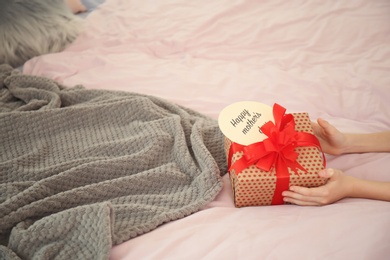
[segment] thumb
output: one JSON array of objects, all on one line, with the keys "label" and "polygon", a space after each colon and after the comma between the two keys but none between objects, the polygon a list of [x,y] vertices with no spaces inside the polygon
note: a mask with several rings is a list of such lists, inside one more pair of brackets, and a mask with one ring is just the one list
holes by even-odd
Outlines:
[{"label": "thumb", "polygon": [[324,178],[329,179],[333,177],[335,173],[335,170],[330,168],[326,169],[321,170],[319,173],[318,173],[320,177]]},{"label": "thumb", "polygon": [[319,126],[325,130],[325,132],[330,133],[328,132],[332,131],[332,127],[329,122],[321,118],[317,118],[319,119],[317,121]]},{"label": "thumb", "polygon": [[321,127],[324,135],[327,136],[333,136],[337,134],[338,134],[339,131],[331,124],[327,121],[323,119],[319,118],[317,121],[319,126]]}]

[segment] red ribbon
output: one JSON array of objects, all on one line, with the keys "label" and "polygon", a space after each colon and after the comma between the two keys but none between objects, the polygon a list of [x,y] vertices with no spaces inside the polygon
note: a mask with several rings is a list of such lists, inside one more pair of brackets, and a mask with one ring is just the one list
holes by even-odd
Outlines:
[{"label": "red ribbon", "polygon": [[[274,124],[271,120],[264,125],[259,129],[269,138],[262,141],[246,146],[232,142],[229,152],[228,163],[229,171],[234,170],[237,175],[243,170],[254,164],[260,169],[268,172],[275,166],[277,181],[272,203],[272,205],[279,204],[283,204],[283,199],[282,192],[289,189],[290,177],[288,168],[292,169],[298,175],[298,168],[306,172],[306,169],[297,162],[298,154],[295,150],[296,147],[309,146],[315,146],[321,150],[320,144],[317,138],[313,134],[295,131],[295,122],[292,114],[285,114],[286,109],[278,104],[274,104],[273,108]],[[232,155],[241,150],[244,154],[242,158],[238,160],[232,165],[231,162]],[[325,165],[325,156],[324,159],[324,167]]]}]

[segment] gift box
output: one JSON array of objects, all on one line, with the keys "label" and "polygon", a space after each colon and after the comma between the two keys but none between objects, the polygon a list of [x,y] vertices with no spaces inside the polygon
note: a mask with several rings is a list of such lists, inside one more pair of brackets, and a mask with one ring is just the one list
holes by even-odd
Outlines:
[{"label": "gift box", "polygon": [[248,145],[242,145],[236,143],[225,137],[225,150],[227,154],[230,179],[234,197],[234,202],[236,207],[268,205],[277,205],[284,204],[282,194],[283,191],[288,190],[290,186],[318,187],[324,184],[326,180],[318,175],[318,172],[325,167],[325,158],[323,154],[318,140],[314,135],[309,116],[307,113],[295,113],[285,115],[285,109],[277,104],[273,106],[274,122],[269,122],[263,125],[259,130],[269,136],[265,140]]}]

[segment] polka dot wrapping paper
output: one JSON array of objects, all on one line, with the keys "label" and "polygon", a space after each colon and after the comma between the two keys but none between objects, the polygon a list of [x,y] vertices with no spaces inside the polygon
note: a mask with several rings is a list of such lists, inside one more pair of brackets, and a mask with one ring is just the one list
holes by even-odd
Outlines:
[{"label": "polka dot wrapping paper", "polygon": [[[237,174],[232,169],[229,173],[234,198],[234,202],[236,207],[272,205],[274,195],[277,181],[277,175],[274,167],[269,171],[260,170],[256,165],[251,165]],[[298,154],[297,161],[306,171],[299,169],[295,172],[289,168],[288,171],[290,175],[289,186],[295,185],[307,187],[314,187],[323,185],[326,180],[318,175],[319,171],[324,168],[324,158],[320,149],[313,146],[307,146],[305,147],[298,147],[294,149]],[[307,113],[292,113],[295,123],[295,131],[300,132],[313,133],[309,116]],[[243,151],[233,153],[231,161],[233,163],[243,157]],[[228,156],[232,141],[225,137],[225,151]]]}]

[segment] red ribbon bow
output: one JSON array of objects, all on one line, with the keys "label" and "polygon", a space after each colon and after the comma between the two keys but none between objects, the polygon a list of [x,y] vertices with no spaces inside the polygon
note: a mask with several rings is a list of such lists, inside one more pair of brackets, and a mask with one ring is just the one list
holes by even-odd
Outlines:
[{"label": "red ribbon bow", "polygon": [[[274,104],[273,109],[273,114],[275,122],[269,121],[259,129],[269,138],[262,141],[246,146],[240,145],[233,142],[230,148],[228,165],[229,171],[234,170],[237,175],[243,170],[251,165],[256,165],[260,170],[269,171],[275,166],[277,181],[272,204],[283,204],[282,192],[289,189],[290,176],[288,168],[292,169],[298,175],[298,168],[306,172],[306,169],[297,162],[298,154],[295,150],[296,147],[303,146],[314,146],[321,149],[318,139],[313,134],[295,131],[295,121],[291,114],[285,114],[286,109],[278,104]],[[244,151],[244,156],[232,165],[231,160],[232,155],[238,151]]]}]

